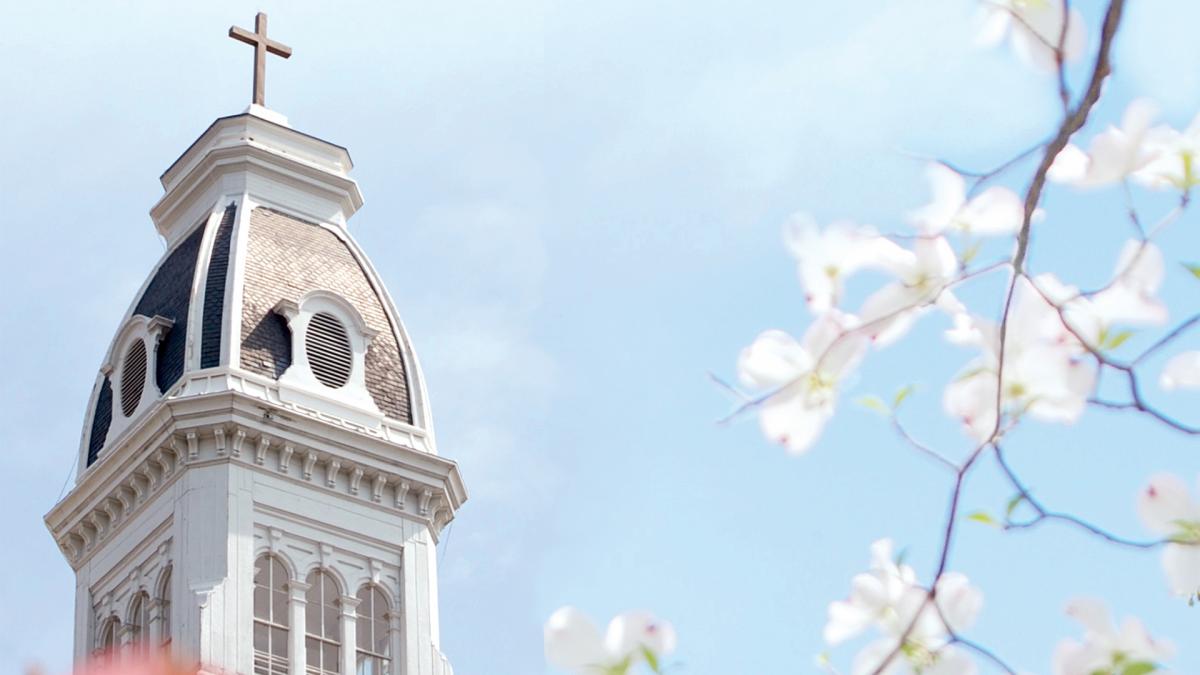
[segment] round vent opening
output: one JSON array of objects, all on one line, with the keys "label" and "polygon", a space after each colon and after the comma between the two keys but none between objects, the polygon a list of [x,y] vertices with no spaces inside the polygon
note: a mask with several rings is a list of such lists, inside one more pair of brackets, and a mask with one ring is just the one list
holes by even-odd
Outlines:
[{"label": "round vent opening", "polygon": [[323,385],[333,388],[340,388],[349,381],[352,365],[352,350],[348,334],[345,328],[337,318],[329,313],[320,312],[313,315],[308,324],[305,339],[305,348],[312,373]]},{"label": "round vent opening", "polygon": [[147,353],[144,341],[140,339],[131,344],[125,355],[121,377],[121,388],[120,395],[122,412],[127,417],[131,416],[137,409],[143,392],[147,369]]}]

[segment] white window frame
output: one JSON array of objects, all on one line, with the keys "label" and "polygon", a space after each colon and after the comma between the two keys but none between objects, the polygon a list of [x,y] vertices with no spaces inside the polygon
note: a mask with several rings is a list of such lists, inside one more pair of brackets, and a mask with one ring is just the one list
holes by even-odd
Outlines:
[{"label": "white window frame", "polygon": [[[111,419],[104,445],[99,455],[103,456],[112,443],[146,411],[156,403],[162,395],[157,383],[157,369],[158,347],[162,339],[174,323],[171,319],[158,315],[151,317],[135,315],[128,319],[122,327],[108,354],[100,372],[109,378],[112,392],[111,401]],[[137,406],[129,416],[124,415],[121,397],[125,367],[124,360],[131,346],[141,340],[146,350],[146,369]]]},{"label": "white window frame", "polygon": [[[279,378],[281,399],[314,410],[334,415],[365,426],[378,427],[385,418],[366,387],[366,352],[376,332],[368,327],[360,314],[350,302],[336,293],[324,290],[316,290],[305,295],[297,302],[282,300],[275,306],[274,311],[286,319],[291,335],[291,364]],[[327,386],[319,381],[313,373],[306,347],[306,334],[312,317],[319,313],[326,313],[338,319],[346,330],[349,339],[352,355],[351,371],[346,385],[336,388]]]}]

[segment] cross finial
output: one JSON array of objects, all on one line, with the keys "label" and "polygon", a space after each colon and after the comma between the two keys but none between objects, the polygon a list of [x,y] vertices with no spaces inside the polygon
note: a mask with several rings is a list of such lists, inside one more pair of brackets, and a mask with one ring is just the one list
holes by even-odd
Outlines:
[{"label": "cross finial", "polygon": [[267,15],[261,11],[256,14],[255,29],[253,33],[233,25],[229,30],[229,37],[251,45],[255,47],[253,87],[253,103],[261,106],[265,106],[264,90],[265,86],[265,67],[266,57],[268,52],[288,59],[292,53],[291,48],[279,42],[267,38]]}]

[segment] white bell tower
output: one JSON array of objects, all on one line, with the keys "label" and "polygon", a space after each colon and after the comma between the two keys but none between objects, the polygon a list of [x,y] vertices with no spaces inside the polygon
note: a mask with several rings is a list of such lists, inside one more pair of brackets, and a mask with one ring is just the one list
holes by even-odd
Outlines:
[{"label": "white bell tower", "polygon": [[216,120],[161,176],[165,194],[150,213],[168,249],[132,302],[96,377],[81,440],[78,478],[72,491],[47,514],[46,523],[76,574],[75,656],[119,659],[159,645],[213,673],[446,675],[452,671],[440,649],[436,557],[437,537],[467,497],[456,463],[437,454],[426,394],[416,356],[387,291],[346,228],[362,200],[346,149],[292,129],[284,118],[256,103],[245,113]]}]

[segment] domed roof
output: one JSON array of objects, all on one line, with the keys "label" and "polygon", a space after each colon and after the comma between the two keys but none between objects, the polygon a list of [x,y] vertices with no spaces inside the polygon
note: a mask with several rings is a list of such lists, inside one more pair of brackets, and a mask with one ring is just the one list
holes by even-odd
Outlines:
[{"label": "domed roof", "polygon": [[[206,160],[236,147],[246,156],[261,148],[264,129],[295,145],[280,149],[281,141],[265,146],[276,158],[276,172],[305,160],[296,143],[311,151],[318,141],[266,120],[245,115],[219,120],[198,142],[209,138],[208,147],[193,146],[163,177],[169,193],[155,211],[160,230],[172,245],[150,275],[121,324],[96,381],[82,439],[85,468],[98,460],[123,431],[162,400],[211,392],[227,386],[280,406],[387,437],[381,427],[391,426],[428,431],[429,423],[415,358],[393,306],[373,268],[345,229],[345,210],[321,219],[321,206],[310,207],[272,182],[263,187],[253,180],[264,168],[236,169],[251,176],[232,194],[220,192],[220,165]],[[189,209],[179,205],[217,195],[189,226],[180,222]],[[257,126],[260,138],[245,134],[233,141],[217,127],[232,119],[234,127]],[[335,170],[318,166],[356,195],[358,189],[346,176],[349,157]],[[166,202],[175,212],[168,218],[161,215]],[[129,354],[148,353],[141,365]],[[204,173],[217,188],[191,174]],[[146,353],[130,348],[143,341]],[[185,172],[175,168],[185,161],[191,164]],[[313,160],[300,167],[312,171]]]}]

